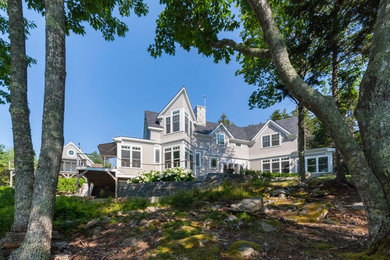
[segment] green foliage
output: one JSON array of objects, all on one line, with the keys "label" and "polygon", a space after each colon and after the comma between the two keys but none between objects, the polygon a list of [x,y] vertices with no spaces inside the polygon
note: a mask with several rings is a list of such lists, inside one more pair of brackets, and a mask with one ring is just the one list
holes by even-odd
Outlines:
[{"label": "green foliage", "polygon": [[107,161],[104,163],[102,156],[96,151],[93,152],[89,154],[88,153],[88,157],[93,161],[93,163],[97,164],[101,164],[102,165],[106,168],[110,168],[112,167],[111,163]]},{"label": "green foliage", "polygon": [[[96,0],[92,1],[88,0],[71,0],[65,1],[66,19],[66,23],[67,35],[71,32],[82,35],[86,34],[85,23],[89,24],[94,29],[101,32],[105,40],[111,41],[115,39],[115,36],[124,37],[128,30],[128,26],[118,18],[112,14],[118,13],[122,17],[129,17],[132,11],[138,16],[146,15],[148,11],[147,5],[141,0]],[[27,0],[28,7],[37,11],[44,15],[45,1],[43,0]]]},{"label": "green foliage", "polygon": [[276,121],[274,120],[278,120],[290,118],[293,117],[288,113],[287,113],[286,109],[283,109],[283,110],[281,113],[279,109],[277,109],[271,114],[270,119]]},{"label": "green foliage", "polygon": [[4,145],[0,145],[0,186],[8,186],[10,183],[10,178],[9,180],[10,175],[10,171],[8,169],[9,165],[9,161],[13,161],[14,154],[13,149],[6,149]]},{"label": "green foliage", "polygon": [[8,187],[0,187],[0,238],[4,236],[4,234],[10,230],[13,222],[14,214],[14,191],[12,188]]},{"label": "green foliage", "polygon": [[179,181],[191,181],[195,179],[195,178],[192,171],[184,168],[170,168],[168,169],[167,169],[162,172],[153,170],[140,173],[138,176],[129,180],[128,183],[134,184],[141,183],[159,182],[174,181],[178,182]]},{"label": "green foliage", "polygon": [[[76,192],[77,187],[76,186],[76,178],[74,177],[70,177],[72,178],[59,178],[57,188],[57,192],[60,193],[71,194],[75,194]],[[79,185],[82,186],[82,185],[87,182],[84,179],[80,178],[79,181]]]},{"label": "green foliage", "polygon": [[221,123],[225,125],[226,126],[235,126],[235,124],[227,118],[226,114],[224,113],[223,112],[219,120],[218,119],[218,123]]}]

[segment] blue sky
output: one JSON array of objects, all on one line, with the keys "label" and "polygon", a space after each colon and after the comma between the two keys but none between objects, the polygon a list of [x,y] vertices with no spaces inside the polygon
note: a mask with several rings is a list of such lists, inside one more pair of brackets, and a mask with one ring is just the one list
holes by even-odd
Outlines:
[{"label": "blue sky", "polygon": [[[112,42],[105,41],[100,33],[87,27],[87,35],[81,36],[72,34],[67,39],[67,62],[65,121],[64,133],[66,142],[80,143],[85,153],[97,150],[97,144],[111,141],[114,136],[123,136],[142,137],[144,110],[160,111],[164,107],[183,85],[186,86],[192,105],[203,104],[203,95],[207,95],[207,121],[217,121],[222,113],[226,113],[229,119],[239,126],[243,126],[266,121],[274,110],[286,108],[289,112],[295,108],[295,104],[287,100],[268,109],[263,110],[257,109],[249,110],[248,98],[256,88],[245,83],[243,78],[234,75],[239,66],[237,62],[215,64],[212,59],[199,55],[196,50],[188,52],[178,48],[175,56],[164,55],[160,58],[154,59],[147,53],[147,48],[154,39],[155,21],[162,7],[156,5],[150,6],[149,15],[139,18],[135,15],[125,20],[130,29],[125,38],[118,38]],[[36,23],[37,28],[31,31],[27,44],[27,54],[39,62],[28,69],[28,77],[30,117],[34,150],[39,153],[40,146],[44,83],[44,63],[45,47],[44,18],[34,12],[26,10],[25,16]],[[0,143],[12,148],[12,131],[8,105],[0,105]]]}]

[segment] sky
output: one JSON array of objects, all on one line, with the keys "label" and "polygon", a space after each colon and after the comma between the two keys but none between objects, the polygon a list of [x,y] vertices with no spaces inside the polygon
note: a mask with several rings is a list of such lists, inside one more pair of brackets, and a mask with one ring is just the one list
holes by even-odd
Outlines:
[{"label": "sky", "polygon": [[[248,98],[257,87],[246,84],[242,76],[235,76],[235,71],[241,67],[234,59],[228,64],[223,63],[215,64],[212,58],[203,57],[194,50],[187,52],[178,47],[175,56],[164,55],[156,59],[152,58],[146,48],[153,42],[156,18],[163,8],[156,3],[150,6],[148,15],[140,18],[134,15],[123,20],[129,25],[129,31],[125,38],[117,38],[111,42],[105,41],[101,34],[86,25],[87,33],[83,36],[72,34],[66,38],[66,66],[67,73],[66,84],[65,119],[64,131],[65,143],[72,142],[80,144],[83,151],[89,153],[97,150],[98,144],[112,141],[113,137],[120,136],[142,137],[143,131],[144,110],[161,111],[180,89],[185,86],[193,107],[203,104],[203,95],[207,97],[207,107],[206,116],[207,120],[216,122],[223,113],[239,127],[266,121],[275,109],[286,109],[291,112],[296,106],[289,99],[267,109],[249,109]],[[35,152],[39,154],[41,139],[41,126],[43,106],[45,42],[44,18],[33,11],[25,10],[26,18],[35,22],[37,28],[32,30],[26,44],[27,54],[37,60],[37,64],[30,67],[28,71],[28,94],[33,145]],[[0,143],[8,147],[13,147],[11,120],[8,105],[0,105]]]}]

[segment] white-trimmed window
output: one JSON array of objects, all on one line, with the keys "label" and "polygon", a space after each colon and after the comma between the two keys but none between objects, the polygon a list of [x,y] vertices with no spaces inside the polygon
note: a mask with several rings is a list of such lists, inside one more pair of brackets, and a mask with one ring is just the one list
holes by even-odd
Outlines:
[{"label": "white-trimmed window", "polygon": [[189,113],[185,112],[185,132],[189,135],[190,135],[189,128],[189,119],[188,114]]},{"label": "white-trimmed window", "polygon": [[218,133],[216,136],[216,138],[217,144],[221,145],[225,144],[225,135],[222,133]]},{"label": "white-trimmed window", "polygon": [[268,147],[270,147],[270,135],[265,135],[267,136],[262,136],[262,146],[263,148]]},{"label": "white-trimmed window", "polygon": [[217,158],[210,158],[210,168],[214,168],[213,169],[217,168],[218,164]]},{"label": "white-trimmed window", "polygon": [[268,147],[279,146],[280,144],[280,134],[278,133],[275,134],[265,135],[262,136],[262,147],[264,148]]},{"label": "white-trimmed window", "polygon": [[195,158],[196,163],[196,167],[198,167],[198,169],[201,165],[201,153],[199,152],[197,152]]},{"label": "white-trimmed window", "polygon": [[180,146],[172,146],[174,147],[165,148],[164,153],[165,160],[164,158],[165,165],[165,168],[180,167]]},{"label": "white-trimmed window", "polygon": [[172,112],[172,123],[173,127],[172,132],[176,132],[180,131],[180,110],[177,110]]},{"label": "white-trimmed window", "polygon": [[290,171],[290,160],[288,157],[285,157],[281,158],[276,158],[272,159],[262,160],[262,171],[265,172],[269,172],[278,173],[280,172],[285,173],[289,173]]},{"label": "white-trimmed window", "polygon": [[265,172],[269,172],[271,171],[271,167],[270,160],[262,160],[262,171]]},{"label": "white-trimmed window", "polygon": [[132,147],[132,167],[135,168],[141,168],[141,148],[139,147]]},{"label": "white-trimmed window", "polygon": [[193,155],[193,151],[191,150],[187,147],[185,149],[185,167],[190,169],[193,170],[194,161],[192,160],[194,160]]},{"label": "white-trimmed window", "polygon": [[306,168],[308,172],[314,173],[318,172],[320,173],[329,172],[329,157],[327,156],[320,156],[318,157],[314,157],[306,158]]},{"label": "white-trimmed window", "polygon": [[66,160],[61,162],[61,167],[60,171],[63,172],[76,172],[76,161],[66,161]]},{"label": "white-trimmed window", "polygon": [[279,158],[277,159],[272,159],[272,165],[271,163],[272,168],[272,172],[275,173],[279,173],[280,171],[280,160]]},{"label": "white-trimmed window", "polygon": [[121,165],[122,167],[126,167],[141,168],[141,163],[142,151],[141,147],[133,146],[121,146]]},{"label": "white-trimmed window", "polygon": [[68,155],[73,156],[75,154],[74,150],[70,149],[69,151],[68,149]]},{"label": "white-trimmed window", "polygon": [[271,135],[272,141],[272,146],[276,146],[280,145],[280,135],[278,134],[273,134]]},{"label": "white-trimmed window", "polygon": [[165,121],[166,119],[166,132],[167,134],[171,133],[171,117],[166,117]]},{"label": "white-trimmed window", "polygon": [[154,158],[154,162],[157,164],[161,163],[160,162],[160,148],[156,147],[155,146],[154,155],[155,155]]}]

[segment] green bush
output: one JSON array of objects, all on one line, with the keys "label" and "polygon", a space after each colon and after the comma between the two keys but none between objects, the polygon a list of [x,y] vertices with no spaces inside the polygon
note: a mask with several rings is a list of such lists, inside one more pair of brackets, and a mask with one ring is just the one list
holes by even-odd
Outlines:
[{"label": "green bush", "polygon": [[10,230],[13,222],[14,214],[14,189],[10,187],[0,187],[0,238],[3,237],[6,232]]},{"label": "green bush", "polygon": [[[57,188],[57,192],[63,194],[75,194],[76,192],[77,187],[76,186],[76,178],[74,177],[70,177],[72,178],[59,178]],[[79,180],[79,184],[80,186],[87,182],[84,179],[80,178]]]},{"label": "green bush", "polygon": [[184,168],[169,168],[171,169],[167,169],[162,172],[153,170],[140,173],[138,176],[129,180],[128,183],[132,184],[143,183],[157,182],[174,181],[191,181],[195,179],[195,178],[192,171]]}]

